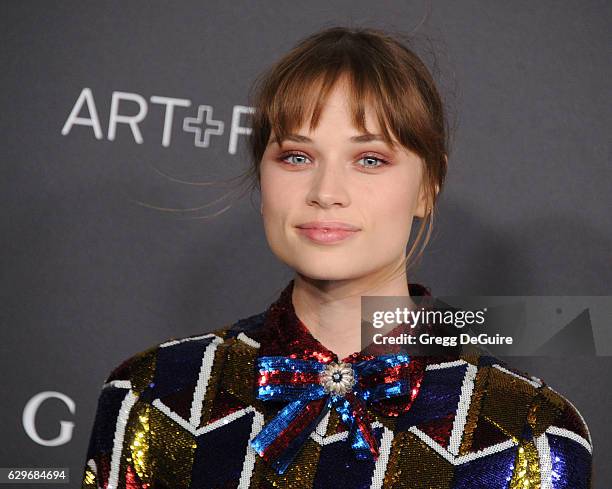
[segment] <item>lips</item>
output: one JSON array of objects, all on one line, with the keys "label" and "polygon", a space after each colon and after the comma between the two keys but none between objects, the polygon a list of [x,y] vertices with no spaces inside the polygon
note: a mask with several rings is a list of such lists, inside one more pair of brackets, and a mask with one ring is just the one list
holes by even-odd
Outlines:
[{"label": "lips", "polygon": [[360,229],[355,226],[345,222],[337,221],[313,221],[298,225],[297,227],[303,229],[324,229],[330,231],[340,230],[347,231],[357,231]]},{"label": "lips", "polygon": [[317,221],[302,224],[296,227],[300,234],[317,243],[322,244],[327,244],[342,241],[356,234],[360,229],[350,224],[337,221]]}]

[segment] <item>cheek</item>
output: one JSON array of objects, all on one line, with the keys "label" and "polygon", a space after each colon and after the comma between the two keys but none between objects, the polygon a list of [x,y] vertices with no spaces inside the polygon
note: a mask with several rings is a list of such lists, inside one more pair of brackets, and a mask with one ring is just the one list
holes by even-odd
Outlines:
[{"label": "cheek", "polygon": [[282,209],[282,203],[286,196],[286,189],[278,175],[274,170],[274,169],[262,164],[261,173],[261,179],[260,181],[262,202],[264,207],[265,214],[271,215],[276,213]]},{"label": "cheek", "polygon": [[405,178],[395,178],[384,182],[384,192],[377,189],[364,193],[365,202],[364,205],[370,214],[370,218],[380,233],[383,228],[386,232],[392,230],[396,232],[405,232],[410,225],[412,221],[417,190],[412,180]]},{"label": "cheek", "polygon": [[290,210],[293,206],[293,202],[295,199],[295,193],[289,192],[287,186],[281,186],[271,185],[265,188],[262,184],[261,198],[264,212],[264,216],[272,217],[276,217],[289,214]]},{"label": "cheek", "polygon": [[291,219],[294,209],[298,205],[299,191],[295,183],[284,177],[281,172],[277,172],[272,169],[267,170],[263,170],[261,174],[261,199],[263,207],[263,221],[267,231],[270,236],[277,236]]}]

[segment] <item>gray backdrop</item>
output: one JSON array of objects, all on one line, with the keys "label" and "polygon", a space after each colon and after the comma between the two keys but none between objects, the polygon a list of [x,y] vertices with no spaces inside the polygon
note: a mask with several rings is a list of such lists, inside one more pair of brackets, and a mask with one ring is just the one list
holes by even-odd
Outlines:
[{"label": "gray backdrop", "polygon": [[[192,219],[224,208],[232,198],[198,211],[167,212],[150,207],[193,209],[223,195],[227,190],[179,183],[237,175],[246,165],[242,110],[252,78],[307,34],[333,23],[364,25],[409,31],[422,23],[418,34],[432,38],[441,72],[440,84],[458,124],[435,234],[423,261],[409,279],[430,286],[435,294],[560,295],[610,295],[612,234],[610,182],[610,65],[607,61],[612,9],[610,2],[524,1],[440,1],[429,7],[426,1],[374,1],[299,2],[5,2],[0,6],[2,79],[2,224],[0,257],[2,261],[1,356],[2,380],[0,466],[71,467],[74,488],[78,486],[99,391],[108,372],[127,357],[167,338],[206,332],[265,309],[293,275],[268,249],[259,216],[257,199],[241,198],[216,219]],[[517,358],[513,365],[541,378],[572,400],[590,425],[594,443],[597,488],[611,487],[610,373],[612,356],[575,359]],[[45,446],[34,440],[21,423],[25,405],[36,395],[48,393],[36,412],[35,427],[40,440],[65,437],[59,446]],[[67,123],[76,104],[84,102],[77,116],[89,118],[87,100],[95,106],[99,127]],[[199,115],[209,116],[208,131],[199,135],[183,125]],[[135,115],[142,113],[136,132],[112,114]],[[168,100],[174,99],[173,128],[164,125]],[[611,338],[607,329],[595,333],[597,342]]]}]

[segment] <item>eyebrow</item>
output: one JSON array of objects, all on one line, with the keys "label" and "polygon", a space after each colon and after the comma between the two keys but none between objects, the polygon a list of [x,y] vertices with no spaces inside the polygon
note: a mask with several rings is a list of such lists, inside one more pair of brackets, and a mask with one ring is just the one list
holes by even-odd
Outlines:
[{"label": "eyebrow", "polygon": [[[354,136],[349,138],[349,141],[359,143],[365,143],[373,141],[384,141],[384,137],[380,134],[365,133],[360,135]],[[287,134],[284,139],[285,140],[302,143],[311,143],[314,141],[306,136],[295,134]],[[271,140],[269,144],[279,143],[276,137]]]}]

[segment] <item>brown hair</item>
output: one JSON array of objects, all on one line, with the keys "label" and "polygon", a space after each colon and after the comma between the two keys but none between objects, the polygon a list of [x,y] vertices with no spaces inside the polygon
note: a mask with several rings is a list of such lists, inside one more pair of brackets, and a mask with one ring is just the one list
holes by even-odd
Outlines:
[{"label": "brown hair", "polygon": [[448,125],[442,101],[432,76],[422,60],[407,45],[409,41],[401,41],[402,34],[394,36],[376,29],[361,27],[354,28],[334,26],[315,33],[304,39],[254,81],[250,94],[250,106],[254,108],[251,118],[252,133],[249,139],[250,167],[247,173],[254,187],[260,190],[260,163],[271,134],[280,140],[303,124],[304,119],[309,113],[311,131],[317,125],[326,96],[339,78],[346,77],[349,83],[350,105],[354,125],[365,133],[364,103],[371,103],[386,142],[394,147],[393,135],[400,144],[416,153],[424,162],[423,182],[425,186],[427,202],[427,213],[421,224],[414,244],[403,262],[404,267],[424,235],[424,241],[415,260],[419,259],[431,235],[435,205],[444,183],[447,170],[448,138]]},{"label": "brown hair", "polygon": [[[346,77],[350,96],[350,104],[354,126],[365,132],[365,103],[369,104],[374,108],[379,125],[388,144],[395,147],[393,136],[403,146],[416,153],[424,162],[423,182],[425,186],[427,202],[427,213],[420,226],[413,245],[401,264],[404,270],[419,244],[423,240],[413,262],[419,260],[431,236],[436,203],[445,181],[449,148],[449,132],[445,109],[432,75],[420,57],[410,48],[417,40],[416,36],[388,32],[372,28],[332,26],[306,37],[285,55],[256,78],[249,92],[251,134],[248,139],[249,165],[244,173],[220,181],[231,185],[240,181],[239,189],[246,183],[239,196],[254,190],[260,191],[260,164],[270,137],[273,133],[281,142],[285,135],[302,126],[305,116],[310,115],[310,129],[316,127],[326,96],[340,78]],[[228,197],[229,192],[214,201],[199,207],[184,209],[163,208],[136,200],[138,204],[164,211],[196,211]],[[221,182],[200,182],[186,181],[163,175],[176,182],[201,186],[216,185]],[[229,208],[231,204],[211,215],[188,218],[203,219],[217,216]]]}]

